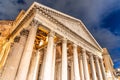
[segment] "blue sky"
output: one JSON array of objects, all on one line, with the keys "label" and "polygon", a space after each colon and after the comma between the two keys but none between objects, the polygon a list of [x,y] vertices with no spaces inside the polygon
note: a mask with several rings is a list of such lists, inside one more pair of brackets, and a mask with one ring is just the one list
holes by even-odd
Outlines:
[{"label": "blue sky", "polygon": [[27,10],[31,4],[35,1],[39,2],[39,3],[43,4],[60,11],[75,17],[83,21],[83,22],[95,38],[102,47],[107,47],[113,60],[115,66],[113,67],[117,68],[120,67],[120,0],[0,0],[0,19],[2,20],[6,20],[6,19],[10,20],[14,20],[20,11],[22,9]]}]

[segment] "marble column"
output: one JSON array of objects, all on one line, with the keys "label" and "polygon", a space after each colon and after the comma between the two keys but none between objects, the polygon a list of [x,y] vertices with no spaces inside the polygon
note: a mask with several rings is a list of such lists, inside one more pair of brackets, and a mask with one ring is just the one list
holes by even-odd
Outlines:
[{"label": "marble column", "polygon": [[78,62],[78,58],[77,45],[75,44],[73,44],[73,59],[74,71],[74,80],[80,80],[79,65]]},{"label": "marble column", "polygon": [[96,71],[93,58],[93,56],[90,52],[90,63],[92,76],[92,80],[97,80]]},{"label": "marble column", "polygon": [[47,48],[45,48],[42,50],[43,56],[42,54],[43,57],[40,69],[39,80],[42,80],[43,78],[43,72],[44,74],[43,70],[44,71],[45,62],[44,64],[45,61]]},{"label": "marble column", "polygon": [[37,80],[38,78],[38,73],[39,67],[39,63],[41,56],[41,52],[40,54],[39,50],[35,53],[33,53],[33,57],[31,63],[31,65],[29,71],[27,80]]},{"label": "marble column", "polygon": [[102,58],[101,60],[100,58],[100,63],[102,72],[103,78],[105,80],[107,80],[106,76],[105,69],[103,62]]},{"label": "marble column", "polygon": [[96,69],[98,77],[98,80],[103,80],[102,77],[102,75],[100,67],[99,61],[97,56],[95,56]]},{"label": "marble column", "polygon": [[52,66],[52,74],[51,72],[52,76],[51,80],[55,80],[55,68],[56,56],[56,45],[54,45],[53,55],[53,59],[52,63],[53,61]]},{"label": "marble column", "polygon": [[19,63],[22,55],[22,51],[23,52],[26,41],[26,36],[21,36],[20,39],[20,41],[16,43],[13,44],[13,46],[10,51],[9,56],[6,63],[4,70],[2,73],[2,75],[0,79],[3,80],[14,80],[17,72],[18,66],[19,68]]},{"label": "marble column", "polygon": [[56,71],[56,79],[54,80],[61,80],[61,63],[57,63],[56,68],[57,68]]},{"label": "marble column", "polygon": [[74,80],[74,71],[73,62],[71,62],[71,80]]},{"label": "marble column", "polygon": [[82,55],[80,53],[79,58],[79,68],[80,66],[79,70],[80,68],[79,72],[80,70],[81,80],[86,80],[84,79],[84,75],[83,66]]},{"label": "marble column", "polygon": [[62,70],[61,77],[62,79],[60,80],[67,80],[67,65],[68,67],[67,58],[67,40],[64,38],[62,42]]},{"label": "marble column", "polygon": [[85,80],[90,80],[90,77],[88,69],[88,64],[87,60],[86,51],[85,49],[82,49],[82,55],[83,67],[84,72],[85,76],[84,74]]},{"label": "marble column", "polygon": [[52,61],[53,56],[53,52],[54,42],[54,32],[51,31],[48,35],[48,41],[46,54],[44,59],[45,59],[43,63],[44,63],[44,67],[43,74],[42,78],[44,78],[41,80],[51,80],[51,76],[52,78],[51,74],[52,70],[52,66],[53,60]]},{"label": "marble column", "polygon": [[29,33],[26,44],[25,45],[25,46],[22,57],[19,67],[18,72],[16,76],[16,80],[26,80],[27,78],[27,74],[29,69],[30,61],[32,54],[34,43],[37,30],[37,26],[39,25],[35,25],[30,27],[32,28],[30,29]]}]

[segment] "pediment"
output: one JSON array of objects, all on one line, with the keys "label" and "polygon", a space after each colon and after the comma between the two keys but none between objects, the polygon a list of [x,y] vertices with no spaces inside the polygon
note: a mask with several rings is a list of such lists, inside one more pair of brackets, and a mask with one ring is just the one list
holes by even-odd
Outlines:
[{"label": "pediment", "polygon": [[57,20],[68,28],[75,33],[85,40],[91,44],[95,47],[99,49],[101,49],[101,48],[98,43],[97,43],[93,37],[84,25],[83,22],[81,25],[81,22],[76,21],[65,18],[63,18],[64,16],[63,17],[51,14],[51,16]]},{"label": "pediment", "polygon": [[91,34],[82,22],[81,20],[75,18],[63,13],[48,7],[41,4],[35,2],[36,5],[42,8],[42,10],[44,10],[46,14],[50,15],[52,17],[64,25],[72,31],[78,35],[93,46],[97,48],[97,49],[101,51],[102,49],[100,46]]}]

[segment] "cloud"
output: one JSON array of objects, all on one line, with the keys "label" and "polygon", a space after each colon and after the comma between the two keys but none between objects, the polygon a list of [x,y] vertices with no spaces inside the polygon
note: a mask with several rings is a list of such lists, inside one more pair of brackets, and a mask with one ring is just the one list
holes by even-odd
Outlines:
[{"label": "cloud", "polygon": [[96,37],[98,41],[99,39],[100,44],[101,42],[102,47],[106,47],[110,49],[112,49],[116,47],[120,47],[120,45],[117,44],[120,44],[120,36],[117,36],[113,34],[113,33],[108,30],[103,28],[100,28],[94,31],[95,34],[94,34]]},{"label": "cloud", "polygon": [[[116,47],[120,47],[118,44],[120,43],[120,37],[115,35],[115,34],[108,29],[104,27],[101,27],[104,25],[100,25],[104,23],[102,20],[103,19],[108,15],[115,10],[119,9],[120,7],[119,3],[120,1],[118,0],[91,0],[92,1],[86,0],[65,0],[67,1],[63,0],[56,0],[58,1],[52,0],[47,0],[46,6],[47,5],[51,2],[51,4],[54,4],[49,6],[58,10],[66,13],[76,17],[80,19],[84,22],[86,26],[98,41],[101,45],[102,47],[106,47],[110,49],[112,49]],[[39,0],[41,1],[43,0]],[[112,26],[112,23],[111,24]]]},{"label": "cloud", "polygon": [[114,66],[115,64],[115,68],[120,68],[120,62],[115,62]]},{"label": "cloud", "polygon": [[[21,9],[27,10],[31,4],[35,1],[36,1],[43,4],[55,9],[59,10],[60,11],[75,17],[81,19],[86,26],[88,28],[95,38],[99,43],[102,47],[106,47],[108,48],[110,52],[113,57],[113,59],[118,58],[116,59],[120,58],[115,55],[118,55],[120,52],[120,35],[116,35],[115,33],[117,29],[117,32],[120,32],[120,28],[116,27],[114,31],[113,30],[114,28],[112,23],[115,23],[117,21],[110,22],[111,24],[112,25],[108,27],[109,22],[106,21],[110,20],[107,15],[113,16],[109,14],[113,13],[115,11],[120,10],[120,0],[1,0],[0,3],[0,19],[13,19],[11,20],[15,19]],[[115,26],[117,26],[120,24],[118,23],[116,24],[119,24]],[[112,29],[109,29],[110,28]]]},{"label": "cloud", "polygon": [[34,1],[32,0],[26,0],[28,1],[18,0],[19,1],[15,0],[1,0],[0,3],[0,12],[1,16],[0,14],[0,19],[7,19],[11,20],[15,19],[21,9],[25,9],[25,10],[33,3],[30,1]]}]

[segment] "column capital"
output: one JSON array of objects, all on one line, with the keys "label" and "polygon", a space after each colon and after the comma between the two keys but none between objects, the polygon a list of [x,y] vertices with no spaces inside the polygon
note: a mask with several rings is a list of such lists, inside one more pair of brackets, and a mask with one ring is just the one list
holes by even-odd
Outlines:
[{"label": "column capital", "polygon": [[82,53],[86,53],[86,50],[82,48]]},{"label": "column capital", "polygon": [[21,36],[28,36],[29,32],[29,30],[25,29],[23,29],[20,33]]},{"label": "column capital", "polygon": [[48,37],[54,37],[55,33],[54,31],[51,31],[48,33]]},{"label": "column capital", "polygon": [[94,55],[95,59],[99,59],[99,57],[95,55],[95,57]]},{"label": "column capital", "polygon": [[39,24],[38,20],[34,19],[33,19],[30,25],[31,26],[38,26]]},{"label": "column capital", "polygon": [[55,47],[56,47],[57,44],[52,45]]},{"label": "column capital", "polygon": [[91,52],[89,55],[90,56],[90,60],[93,59],[93,55],[94,56]]},{"label": "column capital", "polygon": [[74,42],[73,44],[73,48],[77,48],[77,46]]},{"label": "column capital", "polygon": [[17,36],[13,39],[15,40],[13,41],[18,43],[20,40],[20,36]]},{"label": "column capital", "polygon": [[101,57],[99,60],[101,64],[103,60],[103,59]]},{"label": "column capital", "polygon": [[95,56],[91,53],[89,53],[89,56],[91,57]]},{"label": "column capital", "polygon": [[79,59],[82,60],[82,56],[80,52]]},{"label": "column capital", "polygon": [[67,43],[67,39],[65,38],[63,38],[62,41],[63,43]]}]

